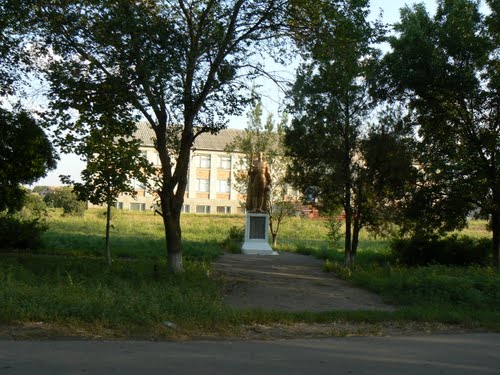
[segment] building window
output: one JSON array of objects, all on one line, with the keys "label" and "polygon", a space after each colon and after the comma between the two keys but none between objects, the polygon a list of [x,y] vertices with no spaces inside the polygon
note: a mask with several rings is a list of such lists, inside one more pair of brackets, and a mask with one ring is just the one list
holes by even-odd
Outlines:
[{"label": "building window", "polygon": [[210,180],[208,179],[197,179],[197,191],[200,192],[209,192],[210,190]]},{"label": "building window", "polygon": [[181,212],[184,213],[190,213],[190,205],[185,205],[185,203],[182,207]]},{"label": "building window", "polygon": [[225,157],[220,157],[220,168],[223,169],[230,170],[231,168],[231,157],[229,156]]},{"label": "building window", "polygon": [[116,208],[119,209],[123,209],[124,206],[123,202],[116,202]]},{"label": "building window", "polygon": [[197,205],[196,208],[196,213],[199,214],[209,214],[210,212],[210,206],[206,205]]},{"label": "building window", "polygon": [[217,214],[230,214],[231,212],[231,207],[229,206],[217,206]]},{"label": "building window", "polygon": [[212,168],[211,167],[211,156],[209,155],[199,155],[199,168],[208,169]]},{"label": "building window", "polygon": [[145,211],[146,207],[145,203],[130,203],[130,211]]},{"label": "building window", "polygon": [[144,159],[148,160],[148,155],[147,151],[141,151],[141,155]]},{"label": "building window", "polygon": [[218,180],[218,192],[221,193],[230,193],[230,185],[227,179],[225,180]]}]

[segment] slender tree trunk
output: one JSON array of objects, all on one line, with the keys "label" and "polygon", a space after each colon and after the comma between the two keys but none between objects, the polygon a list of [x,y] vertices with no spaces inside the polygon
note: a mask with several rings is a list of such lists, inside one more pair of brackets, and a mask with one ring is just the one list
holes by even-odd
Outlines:
[{"label": "slender tree trunk", "polygon": [[168,214],[164,214],[163,218],[165,231],[167,254],[168,270],[173,273],[181,273],[183,270],[182,243],[182,235],[180,223],[180,210],[176,214],[175,210],[171,210]]},{"label": "slender tree trunk", "polygon": [[278,236],[277,233],[272,233],[272,244],[273,250],[277,245],[277,240]]},{"label": "slender tree trunk", "polygon": [[491,222],[493,248],[493,264],[496,268],[500,270],[500,196],[493,194],[493,198],[495,201],[495,206],[496,208],[492,214]]},{"label": "slender tree trunk", "polygon": [[107,262],[111,267],[112,261],[110,249],[110,229],[111,209],[111,204],[108,200],[107,204],[106,221],[106,230],[105,245],[105,249]]},{"label": "slender tree trunk", "polygon": [[492,222],[493,240],[493,263],[496,268],[500,270],[500,219],[497,217],[500,215],[496,214],[497,218]]},{"label": "slender tree trunk", "polygon": [[358,217],[357,216],[354,220],[353,229],[353,235],[352,233],[353,238],[352,239],[351,250],[352,266],[354,263],[354,261],[357,254],[357,249],[359,242],[359,233],[361,228],[360,225]]},{"label": "slender tree trunk", "polygon": [[351,199],[351,194],[350,187],[346,186],[345,199],[344,208],[345,206],[345,226],[346,224],[345,233],[345,267],[351,267],[353,259],[352,258],[351,248],[352,244],[351,230],[352,228],[352,208],[350,203]]}]

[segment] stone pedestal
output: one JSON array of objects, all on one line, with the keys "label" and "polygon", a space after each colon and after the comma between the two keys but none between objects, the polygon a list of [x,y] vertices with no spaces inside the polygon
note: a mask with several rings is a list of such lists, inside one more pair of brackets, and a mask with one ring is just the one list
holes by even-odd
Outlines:
[{"label": "stone pedestal", "polygon": [[277,255],[278,253],[273,251],[268,241],[269,223],[269,217],[267,213],[247,213],[246,217],[245,234],[245,240],[242,249],[243,254],[264,255]]}]

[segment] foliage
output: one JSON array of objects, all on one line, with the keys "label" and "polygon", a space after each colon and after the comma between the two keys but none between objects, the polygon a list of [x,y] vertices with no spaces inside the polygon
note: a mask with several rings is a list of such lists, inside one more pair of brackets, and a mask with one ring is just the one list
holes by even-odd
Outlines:
[{"label": "foliage", "polygon": [[326,214],[324,224],[327,230],[327,236],[330,242],[333,246],[334,249],[337,245],[338,241],[342,239],[342,231],[343,221],[341,216],[339,212],[330,212]]},{"label": "foliage", "polygon": [[157,190],[164,222],[169,269],[175,272],[182,272],[182,255],[180,217],[186,187],[190,152],[196,137],[205,132],[215,133],[225,126],[226,116],[240,113],[246,101],[241,92],[245,87],[242,78],[262,69],[257,57],[265,40],[276,39],[286,8],[286,0],[178,1],[121,2],[80,0],[71,2],[41,0],[32,9],[34,29],[31,35],[36,35],[44,55],[50,61],[41,66],[51,84],[51,104],[54,120],[62,131],[72,131],[75,125],[68,114],[73,110],[80,111],[81,104],[92,106],[95,91],[106,86],[132,114],[141,114],[155,133],[153,141],[162,165],[157,172]]},{"label": "foliage", "polygon": [[435,16],[431,17],[422,4],[402,9],[400,22],[395,27],[397,34],[389,39],[392,51],[383,58],[386,78],[379,86],[381,92],[385,97],[408,104],[410,118],[418,134],[418,148],[419,180],[406,211],[407,220],[402,223],[406,230],[418,234],[444,233],[465,226],[468,214],[479,208],[484,216],[489,217],[493,235],[494,263],[499,266],[500,248],[500,139],[498,135],[500,90],[499,65],[498,1],[486,1],[492,11],[488,16],[480,12],[478,2],[470,0],[439,1]]},{"label": "foliage", "polygon": [[18,1],[6,1],[0,3],[0,104],[10,95],[20,91],[26,74],[31,69],[29,48],[27,48],[27,44],[19,30],[23,29],[26,13],[24,7],[21,6]]},{"label": "foliage", "polygon": [[399,239],[391,241],[391,249],[394,259],[399,263],[410,266],[437,264],[466,266],[475,264],[478,265],[485,265],[490,261],[489,257],[491,245],[491,241],[485,238],[480,239],[462,236],[453,235],[449,237],[439,239],[435,237],[428,238],[424,237],[415,237],[408,239]]},{"label": "foliage", "polygon": [[47,230],[47,226],[43,220],[39,218],[23,218],[16,215],[7,215],[1,212],[0,217],[0,250],[31,250],[39,248],[42,242],[41,241],[42,233]]},{"label": "foliage", "polygon": [[41,127],[41,122],[33,118],[28,112],[18,109],[10,112],[0,107],[0,211],[7,209],[13,212],[22,208],[26,192],[19,184],[29,184],[46,175],[47,171],[55,168],[57,156],[50,142]]},{"label": "foliage", "polygon": [[41,196],[37,194],[32,193],[27,195],[24,201],[24,206],[18,214],[22,217],[26,218],[33,217],[46,219],[48,215],[47,206]]},{"label": "foliage", "polygon": [[244,240],[245,232],[244,227],[238,226],[233,226],[229,229],[229,233],[222,243],[225,250],[231,253],[241,253],[241,248]]},{"label": "foliage", "polygon": [[364,182],[362,194],[363,226],[371,233],[376,236],[391,237],[398,234],[401,229],[401,224],[404,220],[405,208],[411,199],[418,176],[418,167],[415,166],[416,154],[413,130],[403,115],[403,110],[397,107],[393,108],[387,107],[379,113],[377,124],[372,126],[366,137],[361,140],[360,154],[363,165],[359,172]]},{"label": "foliage", "polygon": [[369,10],[367,1],[348,1],[342,5],[326,1],[304,2],[303,11],[314,25],[312,34],[298,35],[297,39],[302,48],[305,61],[298,69],[295,83],[291,91],[292,100],[291,111],[293,118],[291,125],[286,132],[286,142],[288,154],[291,158],[290,178],[309,201],[321,206],[326,210],[344,209],[346,224],[344,247],[346,264],[351,265],[354,261],[358,244],[359,231],[365,225],[363,204],[366,199],[365,189],[369,184],[363,173],[364,164],[360,157],[362,133],[368,122],[368,118],[375,105],[368,93],[368,84],[378,52],[372,48],[372,44],[378,37],[374,26],[365,19]]},{"label": "foliage", "polygon": [[142,156],[140,149],[140,140],[133,138],[136,125],[133,118],[129,118],[126,108],[120,107],[116,100],[110,101],[113,92],[103,92],[101,97],[94,97],[94,104],[88,112],[82,109],[76,127],[81,131],[78,143],[74,141],[74,133],[70,134],[68,142],[63,142],[86,162],[86,167],[81,173],[82,182],[75,182],[67,176],[62,176],[63,182],[71,185],[81,201],[88,201],[97,205],[105,204],[107,208],[106,215],[105,238],[105,254],[109,265],[112,261],[110,246],[111,207],[120,194],[126,193],[132,197],[136,195],[134,182],[141,183],[146,188],[148,181],[148,175],[155,173],[146,158]]},{"label": "foliage", "polygon": [[78,216],[83,216],[86,209],[86,202],[80,200],[76,193],[74,191],[72,187],[61,187],[47,194],[44,198],[44,200],[49,207],[59,208],[63,208],[63,215]]}]

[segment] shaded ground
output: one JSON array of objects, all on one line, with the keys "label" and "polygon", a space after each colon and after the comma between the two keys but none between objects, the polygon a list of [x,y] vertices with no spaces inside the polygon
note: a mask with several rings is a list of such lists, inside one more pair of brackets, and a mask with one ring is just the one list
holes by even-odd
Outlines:
[{"label": "shaded ground", "polygon": [[227,282],[227,287],[225,291],[225,299],[226,303],[237,308],[273,310],[292,312],[310,311],[315,312],[334,310],[381,310],[392,311],[394,307],[383,303],[379,296],[364,290],[351,286],[344,281],[337,278],[332,274],[322,271],[322,261],[313,257],[284,252],[276,256],[226,254],[217,260],[214,264],[215,269],[223,274]]}]

